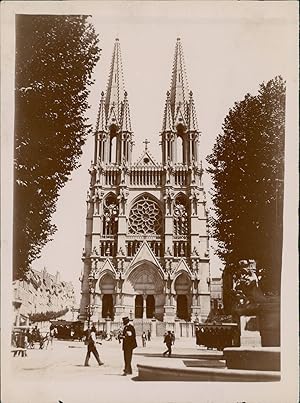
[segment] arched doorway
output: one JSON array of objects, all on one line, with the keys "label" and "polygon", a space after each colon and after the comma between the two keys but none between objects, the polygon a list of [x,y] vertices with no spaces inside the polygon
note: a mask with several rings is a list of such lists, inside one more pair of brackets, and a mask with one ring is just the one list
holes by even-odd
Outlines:
[{"label": "arched doorway", "polygon": [[179,319],[188,320],[188,309],[187,296],[185,295],[177,295],[177,316]]},{"label": "arched doorway", "polygon": [[136,295],[135,300],[135,318],[142,318],[143,316],[143,296],[141,295]]},{"label": "arched doorway", "polygon": [[102,303],[101,316],[105,319],[109,316],[113,321],[114,317],[114,299],[113,297],[115,293],[115,280],[112,276],[111,274],[107,273],[101,278],[100,283],[100,288]]},{"label": "arched doorway", "polygon": [[155,314],[155,300],[154,295],[147,295],[146,300],[146,317],[149,318],[153,318]]},{"label": "arched doorway", "polygon": [[143,261],[140,265],[133,270],[128,277],[128,293],[133,293],[133,302],[135,314],[135,318],[139,319],[146,318],[150,319],[154,317],[159,320],[162,320],[164,309],[164,293],[163,295],[164,283],[158,268],[148,261]]},{"label": "arched doorway", "polygon": [[102,318],[105,318],[110,317],[112,320],[113,318],[113,311],[114,313],[113,304],[113,298],[112,294],[105,294],[103,295],[102,304]]},{"label": "arched doorway", "polygon": [[183,271],[183,273],[179,275],[175,281],[176,301],[177,301],[176,312],[177,317],[186,321],[190,320],[191,293],[191,287],[192,283],[187,273]]}]

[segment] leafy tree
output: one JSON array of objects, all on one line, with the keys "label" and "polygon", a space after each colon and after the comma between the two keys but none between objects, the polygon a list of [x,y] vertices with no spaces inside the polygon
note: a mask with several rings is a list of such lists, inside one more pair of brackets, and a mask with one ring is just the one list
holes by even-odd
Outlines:
[{"label": "leafy tree", "polygon": [[60,190],[68,180],[71,172],[79,166],[78,160],[82,152],[82,147],[90,130],[84,114],[88,106],[89,87],[93,82],[91,76],[93,69],[99,59],[100,52],[97,35],[87,16],[41,15],[17,15],[16,21],[15,122],[15,145],[14,166],[15,170],[14,191],[14,246],[13,273],[15,279],[25,277],[33,260],[39,257],[42,247],[50,240],[56,229],[51,222],[51,217],[56,208],[56,203]]},{"label": "leafy tree", "polygon": [[222,127],[222,133],[218,136],[212,153],[206,158],[210,164],[208,172],[212,174],[214,188],[212,194],[214,206],[214,216],[211,220],[212,235],[218,242],[217,254],[228,267],[237,265],[238,261],[242,259],[256,259],[258,268],[262,270],[262,285],[265,292],[280,292],[280,283],[282,248],[284,153],[285,101],[285,83],[281,77],[276,77],[272,80],[260,85],[258,95],[254,96],[247,94],[241,102],[236,103],[227,116]]}]

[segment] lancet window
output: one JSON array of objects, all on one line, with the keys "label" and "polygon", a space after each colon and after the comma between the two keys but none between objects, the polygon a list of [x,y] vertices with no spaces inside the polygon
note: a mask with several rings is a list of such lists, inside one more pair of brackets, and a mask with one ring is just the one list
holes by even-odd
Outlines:
[{"label": "lancet window", "polygon": [[103,234],[106,235],[116,235],[118,230],[118,207],[116,195],[115,195],[109,194],[104,201],[103,216]]},{"label": "lancet window", "polygon": [[129,217],[129,234],[146,234],[161,235],[162,229],[162,222],[163,220],[161,210],[158,204],[152,199],[148,195],[144,195],[136,201],[131,209]]},{"label": "lancet window", "polygon": [[173,225],[174,231],[174,235],[188,235],[189,224],[188,219],[188,204],[187,199],[188,198],[183,195],[179,195],[175,200]]}]

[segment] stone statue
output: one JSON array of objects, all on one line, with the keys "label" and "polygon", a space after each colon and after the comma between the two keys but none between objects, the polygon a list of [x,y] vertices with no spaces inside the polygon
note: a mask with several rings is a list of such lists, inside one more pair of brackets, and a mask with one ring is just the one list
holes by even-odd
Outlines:
[{"label": "stone statue", "polygon": [[236,298],[237,302],[236,312],[243,315],[248,314],[255,314],[260,304],[266,302],[266,298],[263,293],[260,287],[258,282],[258,278],[256,272],[256,266],[254,260],[241,260],[239,263],[239,267],[237,271],[234,276],[235,280],[235,285],[233,289],[233,292]]},{"label": "stone statue", "polygon": [[173,190],[169,188],[167,188],[165,192],[164,199],[166,203],[167,210],[167,214],[170,215],[172,210],[172,201],[174,200],[174,196],[175,194]]}]

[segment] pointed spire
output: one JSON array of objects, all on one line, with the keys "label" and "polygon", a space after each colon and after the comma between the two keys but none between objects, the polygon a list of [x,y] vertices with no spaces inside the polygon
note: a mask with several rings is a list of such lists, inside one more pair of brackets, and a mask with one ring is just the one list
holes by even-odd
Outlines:
[{"label": "pointed spire", "polygon": [[195,107],[194,104],[193,96],[193,92],[191,90],[189,94],[190,95],[188,111],[188,129],[191,133],[191,131],[198,132],[198,125]]},{"label": "pointed spire", "polygon": [[171,92],[167,91],[167,97],[166,101],[164,114],[163,121],[162,132],[168,132],[173,131],[173,122],[171,108],[170,97],[170,93]]},{"label": "pointed spire", "polygon": [[174,59],[173,66],[170,95],[171,107],[173,117],[178,111],[179,106],[182,114],[185,115],[187,110],[188,94],[189,91],[185,68],[184,58],[182,46],[180,38],[177,38],[177,42],[176,42]]},{"label": "pointed spire", "polygon": [[[105,103],[106,115],[111,122],[113,118],[117,120],[114,123],[118,125],[121,120],[121,104],[124,99],[124,85],[122,64],[121,55],[120,43],[118,38],[116,38],[114,46],[113,54],[108,83],[107,87]],[[111,115],[114,114],[114,116]]]},{"label": "pointed spire", "polygon": [[132,133],[131,123],[129,105],[127,95],[128,95],[126,91],[125,91],[124,95],[124,99],[122,111],[121,122],[121,131],[123,132],[127,132]]},{"label": "pointed spire", "polygon": [[101,94],[101,98],[100,101],[99,110],[97,118],[96,127],[96,132],[105,132],[106,130],[106,123],[105,106],[105,102],[104,93],[102,90]]}]

